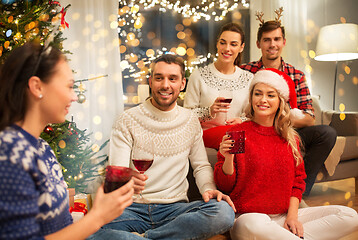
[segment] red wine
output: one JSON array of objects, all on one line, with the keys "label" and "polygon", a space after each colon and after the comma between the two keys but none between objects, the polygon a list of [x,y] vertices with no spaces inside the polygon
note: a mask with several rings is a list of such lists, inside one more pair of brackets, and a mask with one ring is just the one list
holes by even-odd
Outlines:
[{"label": "red wine", "polygon": [[230,151],[228,152],[231,154],[245,153],[245,131],[230,131],[226,133],[229,135],[230,135],[230,139],[235,140],[234,145]]},{"label": "red wine", "polygon": [[219,101],[222,103],[231,103],[232,99],[233,98],[226,98],[222,100]]},{"label": "red wine", "polygon": [[139,172],[143,174],[152,164],[153,162],[153,160],[145,159],[132,159],[133,163],[135,167]]},{"label": "red wine", "polygon": [[104,192],[107,193],[111,192],[121,187],[126,184],[129,180],[127,181],[121,181],[115,182],[105,181],[104,186]]},{"label": "red wine", "polygon": [[129,168],[120,166],[107,166],[106,169],[106,174],[104,186],[104,193],[108,193],[117,189],[121,187],[129,181],[136,172],[133,170]]}]

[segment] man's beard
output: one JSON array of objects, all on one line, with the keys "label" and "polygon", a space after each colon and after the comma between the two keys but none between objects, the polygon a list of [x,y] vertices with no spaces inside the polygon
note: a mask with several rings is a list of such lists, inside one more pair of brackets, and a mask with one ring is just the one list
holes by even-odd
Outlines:
[{"label": "man's beard", "polygon": [[178,100],[177,99],[178,95],[176,98],[174,96],[173,99],[169,101],[171,102],[166,103],[168,102],[160,101],[160,98],[159,100],[158,95],[161,95],[158,93],[156,94],[152,94],[153,99],[156,103],[159,106],[165,108],[169,107]]}]

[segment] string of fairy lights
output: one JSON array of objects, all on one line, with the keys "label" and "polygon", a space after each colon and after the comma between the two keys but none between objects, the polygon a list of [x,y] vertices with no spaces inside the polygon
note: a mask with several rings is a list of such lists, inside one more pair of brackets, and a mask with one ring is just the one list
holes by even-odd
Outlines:
[{"label": "string of fairy lights", "polygon": [[202,18],[209,21],[212,17],[216,21],[223,20],[227,13],[239,7],[240,2],[244,7],[249,7],[249,1],[241,0],[221,0],[211,1],[207,0],[195,1],[191,0],[183,1],[175,0],[177,1],[167,0],[141,0],[137,1],[130,1],[142,5],[143,5],[144,9],[149,9],[159,5],[159,11],[164,12],[168,10],[176,12],[181,14],[185,17],[193,17],[193,20],[196,21]]},{"label": "string of fairy lights", "polygon": [[[214,1],[208,0],[184,0],[180,1],[176,0],[119,0],[118,21],[118,27],[121,57],[121,67],[124,81],[128,81],[133,78],[135,82],[145,82],[149,75],[149,63],[158,56],[164,53],[171,53],[183,56],[186,61],[186,65],[190,73],[196,65],[204,62],[210,58],[214,58],[209,52],[206,56],[202,55],[197,55],[194,48],[196,43],[190,38],[191,33],[190,25],[201,20],[206,21],[213,21],[217,22],[223,20],[229,12],[236,11],[240,8],[249,8],[249,0],[218,0]],[[147,20],[142,13],[149,10],[153,10],[165,13],[170,11],[174,14],[181,14],[184,23],[175,26],[178,33],[177,38],[183,42],[176,46],[162,46],[161,41],[154,32],[150,32],[144,36],[142,29]],[[147,41],[152,41],[152,47],[143,52],[138,52],[138,47],[143,41],[143,37]]]}]

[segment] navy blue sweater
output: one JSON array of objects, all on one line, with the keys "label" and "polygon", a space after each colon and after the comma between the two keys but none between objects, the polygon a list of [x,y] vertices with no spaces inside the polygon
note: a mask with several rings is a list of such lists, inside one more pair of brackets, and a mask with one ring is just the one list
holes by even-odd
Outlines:
[{"label": "navy blue sweater", "polygon": [[57,231],[72,223],[72,218],[69,212],[69,206],[66,185],[63,178],[61,167],[49,145],[41,138],[37,139],[21,128],[15,125],[0,131],[0,239],[43,239],[44,236]]}]

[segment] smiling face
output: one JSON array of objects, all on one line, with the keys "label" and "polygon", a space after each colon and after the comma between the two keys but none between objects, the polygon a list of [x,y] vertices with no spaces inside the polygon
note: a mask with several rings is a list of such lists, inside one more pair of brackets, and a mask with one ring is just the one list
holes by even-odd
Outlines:
[{"label": "smiling face", "polygon": [[228,31],[224,31],[220,36],[218,41],[217,43],[218,61],[225,63],[227,63],[234,64],[235,60],[238,56],[243,50],[245,45],[242,41],[241,36],[238,32]]},{"label": "smiling face", "polygon": [[267,125],[272,126],[273,124],[276,113],[279,107],[280,101],[278,93],[276,89],[269,86],[263,83],[257,83],[254,87],[251,100],[251,105],[254,112],[254,121],[262,125],[267,126]]},{"label": "smiling face", "polygon": [[73,88],[74,82],[72,72],[67,62],[62,58],[57,64],[55,73],[53,74],[48,82],[43,84],[43,98],[40,106],[43,117],[47,123],[60,123],[65,121],[65,116],[68,114],[69,108],[72,102],[78,100]]},{"label": "smiling face", "polygon": [[277,28],[277,29],[267,32],[263,32],[262,35],[261,39],[257,42],[257,46],[260,50],[261,48],[262,56],[263,60],[270,60],[272,61],[277,59],[280,58],[283,48],[285,45],[286,41],[287,40],[283,38],[283,36],[281,28]]},{"label": "smiling face", "polygon": [[184,89],[186,81],[181,72],[181,67],[177,64],[173,63],[169,64],[165,62],[161,61],[154,64],[152,75],[149,79],[149,84],[151,88],[152,96],[152,104],[157,108],[163,111],[167,111],[171,110],[175,107],[177,99],[179,95],[180,91]]}]

